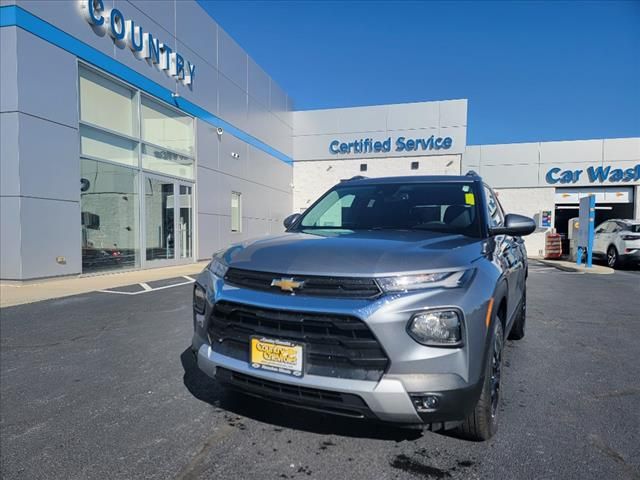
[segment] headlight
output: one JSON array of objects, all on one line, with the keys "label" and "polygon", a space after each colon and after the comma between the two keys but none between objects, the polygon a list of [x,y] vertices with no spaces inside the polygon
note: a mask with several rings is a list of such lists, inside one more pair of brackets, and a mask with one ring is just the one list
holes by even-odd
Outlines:
[{"label": "headlight", "polygon": [[204,314],[206,307],[206,292],[203,287],[196,283],[194,286],[193,295],[193,307],[195,312],[199,314]]},{"label": "headlight", "polygon": [[408,332],[413,339],[421,344],[429,346],[460,346],[462,343],[462,324],[461,315],[455,310],[437,310],[419,313],[414,315],[410,321],[407,328]]},{"label": "headlight", "polygon": [[443,272],[419,274],[403,276],[387,277],[377,279],[378,283],[384,292],[404,292],[408,291],[432,288],[453,288],[461,286],[469,279],[474,270],[463,270],[454,272]]},{"label": "headlight", "polygon": [[219,258],[214,257],[208,267],[211,272],[216,276],[223,279],[227,272],[228,268],[227,266],[223,264]]}]

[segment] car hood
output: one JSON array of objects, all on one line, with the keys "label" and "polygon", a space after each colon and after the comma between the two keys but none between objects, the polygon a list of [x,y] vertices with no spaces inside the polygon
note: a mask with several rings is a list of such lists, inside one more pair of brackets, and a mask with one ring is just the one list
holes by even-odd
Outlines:
[{"label": "car hood", "polygon": [[465,268],[482,255],[483,240],[458,235],[421,231],[372,231],[360,232],[323,230],[310,233],[287,233],[244,242],[232,246],[223,253],[223,261],[231,267],[250,270],[284,274],[334,276],[371,276],[432,270]]}]

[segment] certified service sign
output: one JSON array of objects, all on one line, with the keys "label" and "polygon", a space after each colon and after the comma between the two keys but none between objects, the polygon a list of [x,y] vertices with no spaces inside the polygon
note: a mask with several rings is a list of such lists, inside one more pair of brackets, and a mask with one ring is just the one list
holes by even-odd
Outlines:
[{"label": "certified service sign", "polygon": [[126,19],[121,11],[117,8],[105,9],[103,0],[80,0],[80,7],[86,20],[95,28],[106,30],[115,42],[126,44],[137,58],[144,59],[188,86],[193,84],[195,65],[176,52],[166,43],[162,42],[150,33],[144,31],[142,26],[138,25],[131,19]]}]

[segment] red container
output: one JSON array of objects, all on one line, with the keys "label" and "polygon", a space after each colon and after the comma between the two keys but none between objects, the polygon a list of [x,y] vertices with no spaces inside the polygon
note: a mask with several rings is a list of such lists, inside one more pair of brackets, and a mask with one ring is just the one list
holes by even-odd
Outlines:
[{"label": "red container", "polygon": [[562,254],[562,250],[561,235],[557,233],[547,233],[545,237],[545,259],[556,259],[561,258]]}]

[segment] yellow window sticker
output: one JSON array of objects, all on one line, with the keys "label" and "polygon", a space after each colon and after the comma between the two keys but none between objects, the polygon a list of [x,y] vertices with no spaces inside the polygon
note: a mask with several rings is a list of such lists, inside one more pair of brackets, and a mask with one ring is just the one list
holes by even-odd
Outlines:
[{"label": "yellow window sticker", "polygon": [[468,205],[475,205],[475,198],[473,193],[465,193],[465,203]]}]

